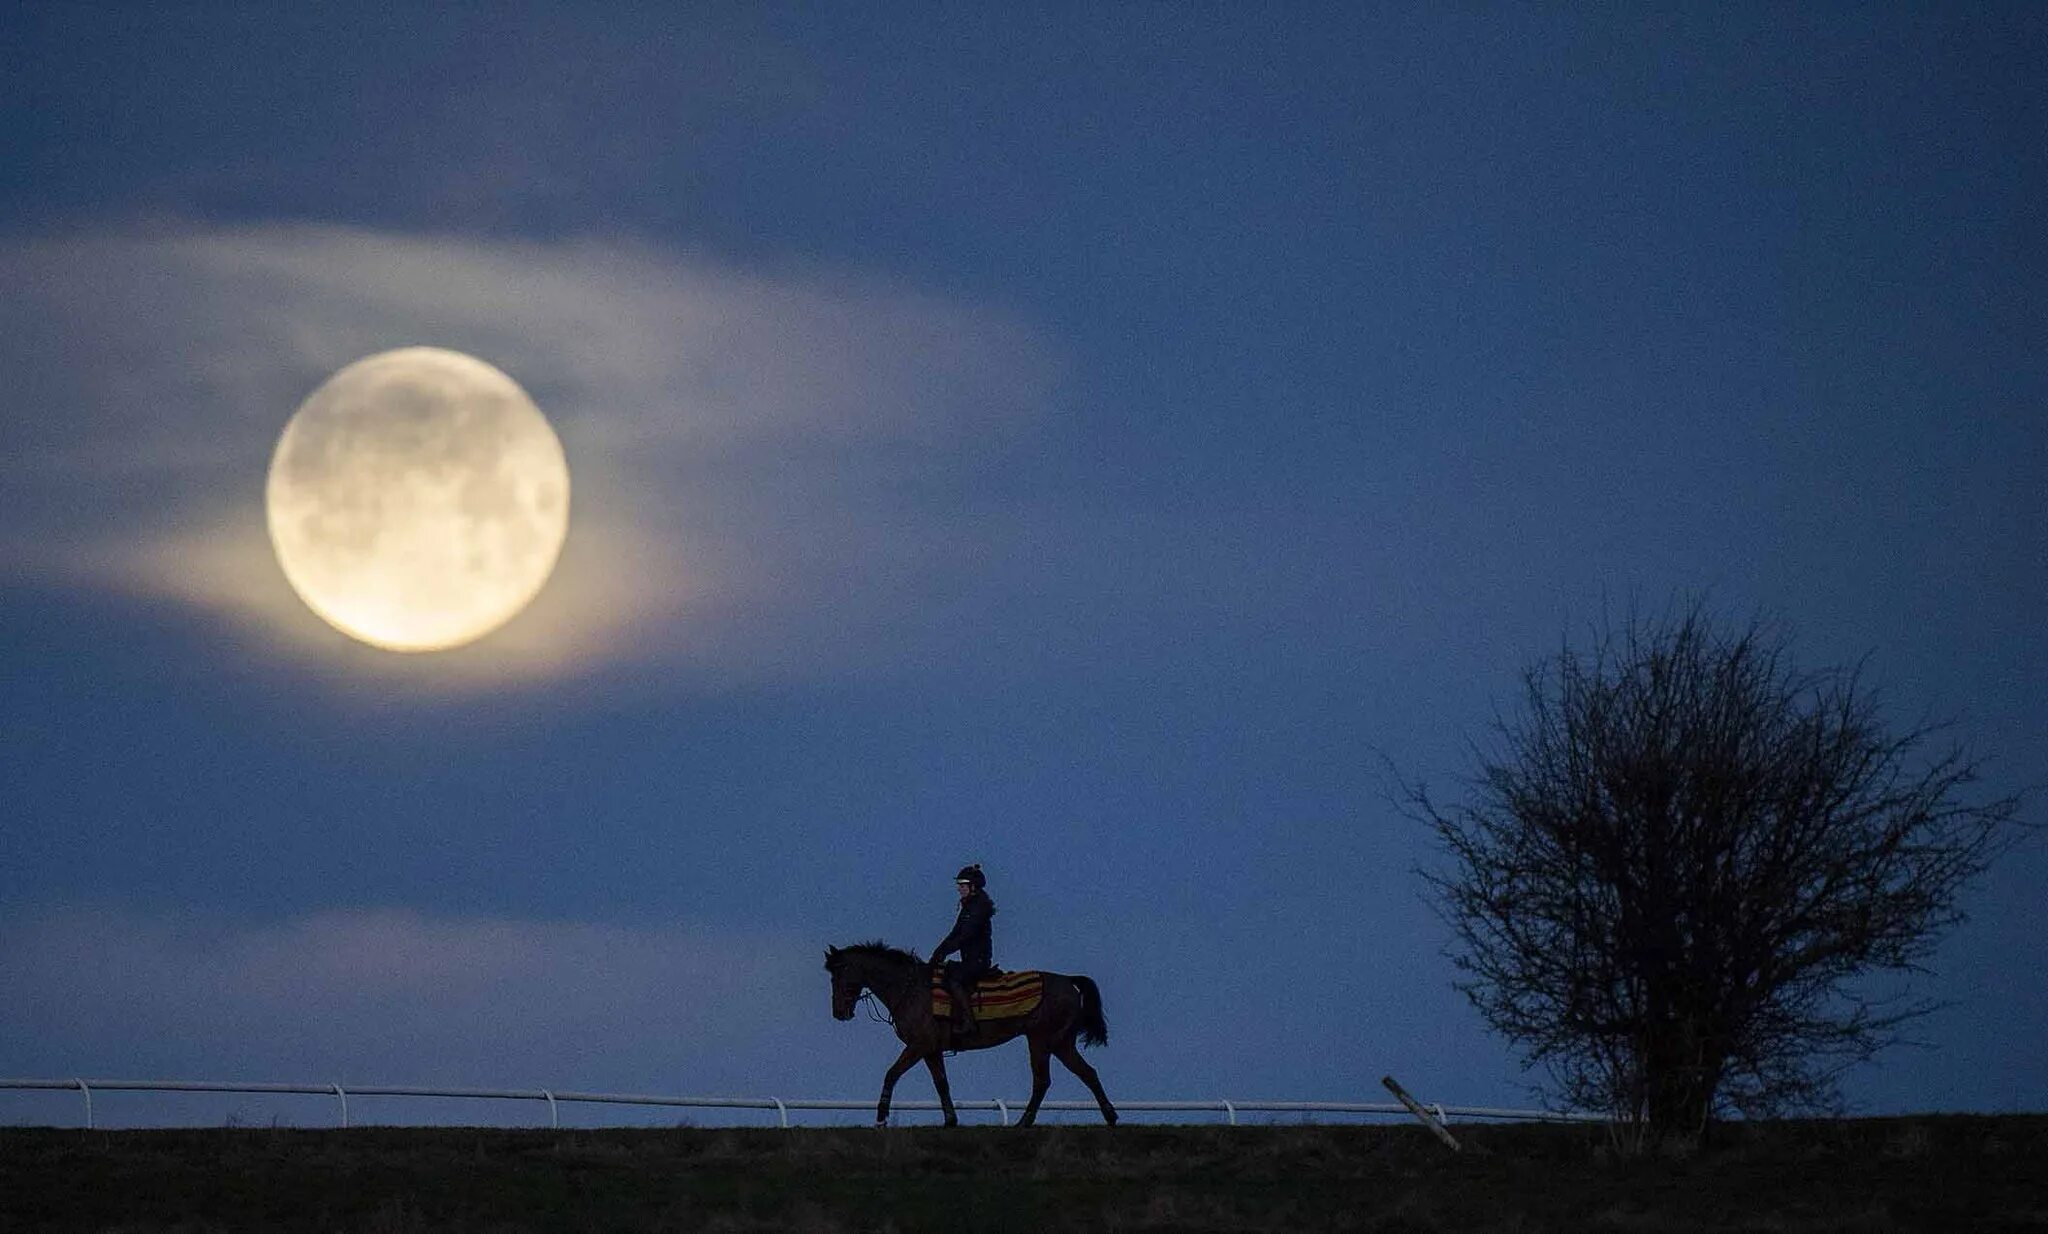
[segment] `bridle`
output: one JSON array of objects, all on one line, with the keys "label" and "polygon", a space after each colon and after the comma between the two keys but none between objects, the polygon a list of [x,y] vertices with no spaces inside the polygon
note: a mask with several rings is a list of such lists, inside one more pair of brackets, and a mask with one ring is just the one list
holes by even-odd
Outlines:
[{"label": "bridle", "polygon": [[853,1008],[863,1007],[871,1021],[894,1027],[893,1017],[886,1005],[866,982],[859,982],[858,993],[853,999],[849,1008],[849,1016]]}]

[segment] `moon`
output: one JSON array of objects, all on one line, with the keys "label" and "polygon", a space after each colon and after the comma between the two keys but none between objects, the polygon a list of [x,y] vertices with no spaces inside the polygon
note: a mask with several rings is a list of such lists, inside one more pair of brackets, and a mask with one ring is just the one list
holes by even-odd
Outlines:
[{"label": "moon", "polygon": [[365,644],[400,652],[430,652],[472,643],[512,619],[538,594],[553,570],[568,529],[569,473],[560,440],[534,402],[514,380],[490,364],[461,352],[421,346],[373,354],[335,372],[302,403],[279,439],[267,474],[266,507],[270,537],[285,576],[300,598],[327,623]]}]

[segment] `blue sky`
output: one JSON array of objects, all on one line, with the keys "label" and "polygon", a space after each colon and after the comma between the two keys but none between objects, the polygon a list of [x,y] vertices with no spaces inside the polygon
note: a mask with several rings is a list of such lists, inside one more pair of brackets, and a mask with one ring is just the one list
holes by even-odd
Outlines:
[{"label": "blue sky", "polygon": [[[0,22],[0,726],[0,985],[0,1072],[870,1096],[894,1047],[880,1026],[830,1021],[821,948],[875,936],[927,949],[951,922],[953,869],[977,859],[990,871],[1000,963],[1090,973],[1104,989],[1114,1043],[1095,1058],[1113,1097],[1374,1098],[1383,1072],[1442,1102],[1521,1102],[1524,1076],[1460,998],[1414,870],[1431,852],[1381,794],[1377,757],[1446,787],[1527,664],[1632,602],[1703,593],[1729,615],[1774,614],[1807,664],[1867,662],[1900,722],[1940,715],[1989,761],[1988,793],[2043,781],[2048,670],[2048,217],[2048,21],[2035,6],[1650,8],[1617,18],[1508,6],[1076,6],[658,11],[648,6],[235,7],[15,6]],[[300,399],[360,355],[414,343],[470,350],[516,377],[556,424],[576,483],[561,566],[533,609],[472,648],[407,658],[348,643],[299,605],[270,556],[260,501],[269,452]],[[2048,950],[2033,927],[2048,858],[2035,844],[1986,877],[1926,988],[1953,1005],[1845,1088],[1862,1110],[2048,1107]],[[1022,1095],[1022,1052],[954,1059],[956,1093]]]}]

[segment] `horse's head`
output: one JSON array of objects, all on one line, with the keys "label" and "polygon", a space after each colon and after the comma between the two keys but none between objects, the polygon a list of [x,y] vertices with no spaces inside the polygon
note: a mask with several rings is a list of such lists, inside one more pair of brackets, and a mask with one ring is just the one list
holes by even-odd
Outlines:
[{"label": "horse's head", "polygon": [[924,964],[916,955],[875,940],[843,948],[827,947],[824,964],[833,981],[833,1013],[836,1019],[853,1019],[856,1002],[869,990],[885,1005],[893,1007],[904,995],[917,989],[924,978]]},{"label": "horse's head", "polygon": [[862,992],[862,983],[850,970],[846,954],[836,947],[828,947],[824,966],[832,978],[832,1013],[835,1019],[843,1021],[854,1019],[854,1008]]}]

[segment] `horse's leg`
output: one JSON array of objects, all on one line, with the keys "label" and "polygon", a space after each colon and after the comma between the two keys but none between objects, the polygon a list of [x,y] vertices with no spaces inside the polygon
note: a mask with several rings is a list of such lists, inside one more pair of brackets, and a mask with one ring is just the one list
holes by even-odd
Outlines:
[{"label": "horse's leg", "polygon": [[889,1114],[893,1089],[899,1079],[914,1063],[920,1056],[921,1051],[907,1045],[886,1073],[877,1109],[876,1126],[886,1125]]},{"label": "horse's leg", "polygon": [[1108,1125],[1115,1126],[1118,1120],[1118,1114],[1104,1091],[1096,1071],[1082,1056],[1070,1038],[1055,1053],[1062,1063],[1084,1083],[1094,1096]]},{"label": "horse's leg", "polygon": [[1050,1080],[1048,1048],[1039,1037],[1028,1037],[1032,1083],[1032,1089],[1028,1106],[1019,1121],[1019,1126],[1033,1126],[1041,1103],[1049,1087]]},{"label": "horse's leg", "polygon": [[958,1118],[950,1094],[949,1082],[941,1051],[935,1049],[923,1057],[928,1068],[943,1111],[945,1127],[958,1126]]}]

